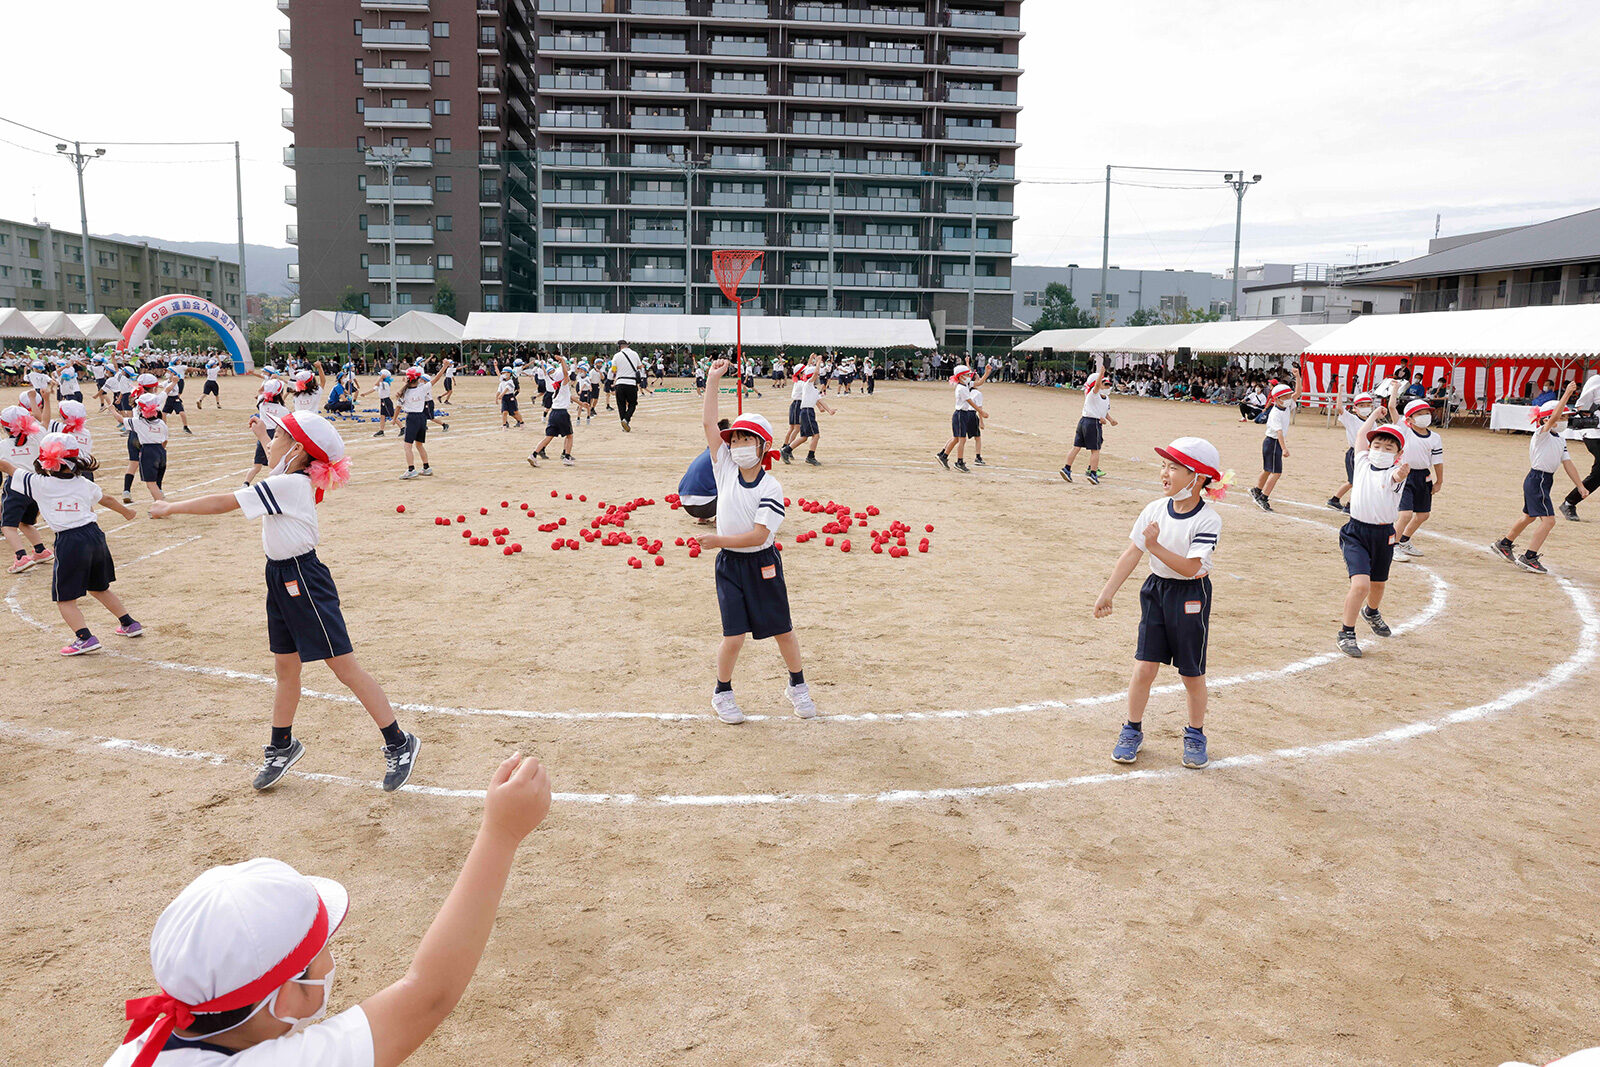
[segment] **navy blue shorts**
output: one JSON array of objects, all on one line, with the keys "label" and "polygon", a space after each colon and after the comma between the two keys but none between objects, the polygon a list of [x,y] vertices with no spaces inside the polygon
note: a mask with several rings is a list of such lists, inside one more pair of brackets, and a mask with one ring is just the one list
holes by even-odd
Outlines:
[{"label": "navy blue shorts", "polygon": [[165,445],[153,444],[141,449],[139,460],[141,481],[155,483],[159,486],[164,479],[167,465],[167,454]]},{"label": "navy blue shorts", "polygon": [[75,601],[90,592],[105,592],[115,580],[114,564],[103,532],[96,522],[59,531],[55,533],[51,597],[54,602]]},{"label": "navy blue shorts", "polygon": [[380,416],[384,419],[388,419],[393,417],[395,413],[394,404],[392,398],[388,397],[380,398]]},{"label": "navy blue shorts", "polygon": [[1212,589],[1208,576],[1194,579],[1168,579],[1152,574],[1147,579],[1140,592],[1141,618],[1135,659],[1139,661],[1172,664],[1184,678],[1205,676]]},{"label": "navy blue shorts", "polygon": [[1353,484],[1354,463],[1355,452],[1353,447],[1347,449],[1344,460],[1347,483]]},{"label": "navy blue shorts", "polygon": [[330,573],[313,551],[284,561],[267,560],[265,572],[267,591],[266,605],[269,647],[274,654],[298,654],[302,662],[314,662],[350,653],[352,649],[340,608],[338,592]]},{"label": "navy blue shorts", "polygon": [[1373,583],[1388,582],[1393,559],[1396,536],[1393,524],[1371,524],[1350,518],[1340,530],[1340,547],[1346,563],[1348,576],[1367,575]]},{"label": "navy blue shorts", "polygon": [[966,422],[966,438],[977,438],[981,436],[981,418],[978,412],[974,410],[969,410],[962,413]]},{"label": "navy blue shorts", "polygon": [[78,402],[82,402],[83,398],[83,394],[80,389],[72,392],[60,394],[59,399],[63,401],[69,400]]},{"label": "navy blue shorts", "polygon": [[1263,472],[1271,474],[1281,474],[1283,469],[1283,451],[1281,441],[1273,437],[1263,438],[1262,454]]},{"label": "navy blue shorts", "polygon": [[[264,466],[268,463],[268,458],[265,450],[258,440],[253,457],[253,463],[258,466]],[[269,441],[275,437],[276,429],[270,427],[266,430]],[[135,457],[130,455],[130,459]]]},{"label": "navy blue shorts", "polygon": [[819,435],[820,431],[818,424],[816,411],[815,407],[802,407],[800,412],[799,421],[800,430],[799,435],[802,440]]},{"label": "navy blue shorts", "polygon": [[[135,462],[139,460],[141,449],[141,445],[138,437],[136,433],[131,430],[126,434],[127,448],[127,457],[130,462]],[[264,457],[261,462],[265,462]]]},{"label": "navy blue shorts", "polygon": [[1428,480],[1430,470],[1410,470],[1402,491],[1400,506],[1400,511],[1424,514],[1431,513],[1432,485]]},{"label": "navy blue shorts", "polygon": [[408,443],[425,443],[427,434],[428,414],[424,411],[406,413],[403,434],[403,440]]},{"label": "navy blue shorts", "polygon": [[548,414],[545,432],[548,437],[565,437],[574,435],[573,427],[568,409],[551,409]]},{"label": "navy blue shorts", "polygon": [[1552,501],[1552,490],[1554,473],[1531,469],[1525,477],[1523,484],[1524,502],[1524,514],[1530,517],[1553,517],[1555,513]]},{"label": "navy blue shorts", "polygon": [[501,409],[502,413],[513,414],[518,412],[518,405],[515,396],[507,394],[501,397]]},{"label": "navy blue shorts", "polygon": [[126,412],[131,411],[132,405],[132,400],[131,393],[113,393],[113,406],[114,410]]},{"label": "navy blue shorts", "polygon": [[801,404],[800,400],[796,399],[791,401],[789,408],[788,419],[789,426],[798,426],[801,422]]},{"label": "navy blue shorts", "polygon": [[14,491],[8,477],[0,502],[0,525],[13,528],[26,524],[31,525],[37,522],[39,514],[38,505],[33,498]]},{"label": "navy blue shorts", "polygon": [[724,636],[739,636],[747,633],[757,640],[783,635],[793,630],[780,553],[771,547],[754,553],[720,551],[715,561],[715,582]]},{"label": "navy blue shorts", "polygon": [[185,412],[183,402],[177,394],[169,394],[164,405],[164,413],[169,414],[176,414]]},{"label": "navy blue shorts", "polygon": [[1100,451],[1103,446],[1103,425],[1099,419],[1085,416],[1080,418],[1077,424],[1074,438],[1073,447],[1087,449],[1091,451]]},{"label": "navy blue shorts", "polygon": [[220,396],[220,391],[219,382],[214,380],[207,380],[204,385],[203,390],[203,396]]}]

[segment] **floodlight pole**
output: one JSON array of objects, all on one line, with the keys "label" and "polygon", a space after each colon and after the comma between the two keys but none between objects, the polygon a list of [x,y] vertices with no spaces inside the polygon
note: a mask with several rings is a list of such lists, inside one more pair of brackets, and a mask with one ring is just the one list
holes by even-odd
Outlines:
[{"label": "floodlight pole", "polygon": [[1231,312],[1231,321],[1239,321],[1240,317],[1239,305],[1241,288],[1240,265],[1240,256],[1242,221],[1242,204],[1245,193],[1250,186],[1260,182],[1262,175],[1256,174],[1247,180],[1242,171],[1225,173],[1224,181],[1234,189],[1236,196],[1236,219],[1233,266],[1233,292]]},{"label": "floodlight pole", "polygon": [[395,171],[401,159],[410,156],[410,147],[386,146],[380,146],[386,150],[377,156],[384,171],[387,197],[388,225],[388,235],[387,248],[389,265],[388,270],[389,276],[388,283],[390,320],[394,320],[397,306],[397,281],[394,182]]},{"label": "floodlight pole", "polygon": [[60,142],[55,149],[72,163],[76,171],[80,204],[81,250],[86,298],[86,311],[92,314],[96,312],[91,262],[89,229],[87,223],[84,172],[88,162],[105,154],[104,148],[97,149],[90,155],[85,155],[79,141],[73,141],[71,153],[67,151],[67,145]]},{"label": "floodlight pole", "polygon": [[828,178],[828,276],[827,307],[830,314],[835,314],[837,310],[835,291],[835,197],[836,193],[835,172],[832,160],[830,160]]},{"label": "floodlight pole", "polygon": [[686,153],[681,164],[685,177],[685,292],[684,315],[693,314],[692,288],[693,284],[693,260],[694,180],[696,172],[709,161],[709,157],[699,157],[692,153]]},{"label": "floodlight pole", "polygon": [[966,354],[968,362],[972,361],[974,350],[974,333],[976,282],[976,267],[978,216],[978,193],[982,178],[993,172],[991,167],[970,165],[964,168],[971,185],[971,217],[969,233],[969,275],[966,332]]},{"label": "floodlight pole", "polygon": [[1097,325],[1105,326],[1109,261],[1109,232],[1112,165],[1106,165],[1102,262]]}]

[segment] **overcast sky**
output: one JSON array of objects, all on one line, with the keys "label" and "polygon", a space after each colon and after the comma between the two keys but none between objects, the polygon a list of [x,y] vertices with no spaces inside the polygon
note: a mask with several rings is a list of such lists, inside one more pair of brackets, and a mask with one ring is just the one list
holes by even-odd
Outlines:
[{"label": "overcast sky", "polygon": [[[1356,0],[1319,4],[1266,0],[1124,0],[1112,4],[1025,0],[1020,171],[1028,179],[1091,184],[1025,184],[1018,193],[1017,247],[1022,263],[1099,263],[1104,165],[1239,168],[1265,177],[1245,200],[1244,260],[1350,262],[1403,257],[1422,253],[1440,214],[1443,234],[1528,223],[1600,205],[1592,183],[1600,136],[1592,111],[1600,90],[1592,49],[1600,34],[1600,3],[1502,0]],[[5,5],[6,51],[0,63],[0,115],[64,137],[243,141],[246,239],[279,246],[294,215],[281,196],[294,174],[280,163],[291,134],[278,123],[290,96],[278,88],[278,71],[290,63],[275,43],[287,20],[270,0],[55,0]],[[91,229],[191,240],[235,239],[232,148],[109,148],[87,171]],[[1222,270],[1231,263],[1233,195],[1217,178],[1127,173],[1120,180],[1206,186],[1198,191],[1116,186],[1112,198],[1112,262],[1123,266]],[[54,157],[53,140],[0,123],[0,215],[77,227],[76,189],[70,165]]]}]

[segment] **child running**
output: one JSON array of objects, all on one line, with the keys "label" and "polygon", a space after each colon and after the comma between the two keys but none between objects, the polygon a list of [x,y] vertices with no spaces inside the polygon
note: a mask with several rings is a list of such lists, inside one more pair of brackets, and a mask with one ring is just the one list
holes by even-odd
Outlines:
[{"label": "child running", "polygon": [[184,404],[181,395],[183,391],[187,373],[187,366],[180,361],[169,365],[167,371],[168,381],[163,414],[178,414],[183,432],[191,436],[193,432],[188,425]]},{"label": "child running", "polygon": [[217,410],[221,410],[220,395],[220,361],[215,354],[208,356],[204,365],[205,379],[201,398],[196,402],[197,411],[201,410],[206,397],[212,397]]},{"label": "child running", "polygon": [[1367,404],[1367,414],[1356,435],[1357,448],[1350,471],[1351,488],[1350,517],[1340,531],[1340,544],[1349,577],[1349,587],[1344,605],[1341,629],[1336,638],[1338,648],[1351,657],[1360,658],[1363,654],[1356,637],[1355,624],[1358,612],[1377,636],[1387,638],[1393,634],[1379,612],[1395,553],[1395,523],[1409,469],[1404,465],[1395,466],[1404,444],[1404,432],[1392,425],[1377,425],[1383,410]]},{"label": "child running", "polygon": [[563,438],[562,465],[572,466],[575,462],[572,452],[574,437],[574,430],[570,415],[571,393],[570,370],[564,356],[558,351],[556,357],[558,369],[551,372],[547,397],[549,404],[545,439],[526,457],[530,466],[538,467],[537,458],[549,459],[544,449],[557,437]]},{"label": "child running", "polygon": [[1116,763],[1133,764],[1144,743],[1142,721],[1152,685],[1162,663],[1176,665],[1186,691],[1189,724],[1184,731],[1182,765],[1199,769],[1208,763],[1207,739],[1203,731],[1207,707],[1206,662],[1212,594],[1209,571],[1222,526],[1221,517],[1204,498],[1221,499],[1225,492],[1218,450],[1204,439],[1187,436],[1155,450],[1162,460],[1161,477],[1163,497],[1146,505],[1132,528],[1129,545],[1120,556],[1094,607],[1095,618],[1106,618],[1113,612],[1113,597],[1147,551],[1151,572],[1140,593],[1141,613],[1134,668],[1128,694],[1128,715],[1111,755]]},{"label": "child running", "polygon": [[90,594],[118,619],[117,634],[128,638],[141,636],[144,628],[130,616],[120,598],[109,590],[115,579],[114,561],[95,515],[95,506],[101,502],[130,521],[136,517],[132,509],[106,496],[88,475],[98,468],[93,457],[80,454],[79,442],[71,433],[47,433],[40,442],[33,472],[22,470],[0,458],[0,470],[10,478],[10,489],[31,500],[55,534],[51,596],[67,626],[74,631],[74,640],[59,650],[62,656],[75,656],[99,652],[102,645],[89,628],[77,601]]},{"label": "child running", "polygon": [[975,385],[970,391],[970,403],[977,417],[975,429],[971,436],[975,454],[974,465],[986,466],[981,451],[981,439],[983,425],[989,416],[984,406],[982,390]]},{"label": "child running", "polygon": [[385,436],[385,427],[392,423],[397,432],[401,432],[401,426],[397,418],[392,392],[394,374],[391,366],[386,365],[378,371],[376,393],[379,400],[379,429],[371,436],[376,437]]},{"label": "child running", "polygon": [[[1412,542],[1413,536],[1430,517],[1433,496],[1442,490],[1444,482],[1443,445],[1439,434],[1429,429],[1432,417],[1431,407],[1424,399],[1413,399],[1404,406],[1404,445],[1402,461],[1410,470],[1401,499],[1397,527],[1396,559],[1405,560],[1420,557],[1425,553]],[[1391,422],[1401,423],[1400,398],[1397,392],[1390,395]]]},{"label": "child running", "polygon": [[1102,472],[1099,467],[1103,441],[1103,424],[1118,425],[1110,413],[1110,383],[1104,367],[1103,356],[1097,354],[1095,371],[1084,385],[1084,398],[1082,412],[1075,431],[1074,443],[1059,473],[1070,484],[1073,480],[1072,464],[1081,450],[1089,450],[1089,465],[1086,475],[1091,484],[1098,485]]},{"label": "child running", "polygon": [[[1570,384],[1560,398],[1537,407],[1530,413],[1537,425],[1530,443],[1530,469],[1523,482],[1524,505],[1522,517],[1513,524],[1507,535],[1491,546],[1497,554],[1525,571],[1541,574],[1549,573],[1540,558],[1540,549],[1556,523],[1552,496],[1554,472],[1561,467],[1573,483],[1579,499],[1587,498],[1589,493],[1561,435],[1567,426],[1567,405],[1578,387],[1575,382]],[[1531,525],[1535,528],[1528,547],[1520,557],[1515,554],[1515,540]]]},{"label": "child running", "polygon": [[980,432],[978,415],[971,402],[971,393],[975,384],[980,386],[989,374],[986,370],[984,377],[975,381],[973,369],[964,364],[956,366],[950,381],[955,385],[955,407],[952,417],[952,439],[936,454],[936,458],[946,470],[951,468],[950,453],[955,452],[954,469],[964,473],[971,472],[963,459],[967,440]]},{"label": "child running", "polygon": [[1363,392],[1355,397],[1350,405],[1340,412],[1338,419],[1347,436],[1347,451],[1344,459],[1346,478],[1344,484],[1326,501],[1329,507],[1342,513],[1350,512],[1350,506],[1344,503],[1343,498],[1352,489],[1354,478],[1354,461],[1358,445],[1364,447],[1365,441],[1361,436],[1365,422],[1377,403],[1371,393]]},{"label": "child running", "polygon": [[510,420],[514,418],[516,426],[520,428],[524,425],[524,421],[518,409],[517,395],[521,385],[510,367],[498,369],[499,380],[497,386],[497,395],[499,399],[502,418],[502,429],[510,428]]},{"label": "child running", "polygon": [[[268,377],[263,382],[256,400],[257,415],[266,428],[266,434],[269,440],[277,433],[276,428],[281,418],[289,413],[288,407],[282,402],[285,397],[285,385],[281,379]],[[253,458],[253,465],[244,483],[247,487],[269,462],[264,445],[257,443]],[[125,503],[130,497],[124,496]]]},{"label": "child running", "polygon": [[1256,486],[1252,488],[1252,500],[1264,511],[1271,512],[1270,496],[1283,473],[1283,460],[1289,456],[1287,435],[1291,420],[1290,412],[1299,395],[1296,388],[1286,383],[1277,383],[1268,394],[1269,407],[1262,447],[1262,471]]},{"label": "child running", "polygon": [[494,926],[495,915],[520,844],[544,819],[552,802],[549,776],[538,760],[515,753],[498,767],[487,786],[481,827],[451,891],[430,926],[403,977],[327,1021],[335,969],[331,940],[349,909],[349,893],[337,881],[303,876],[280,860],[261,858],[209,869],[188,885],[156,920],[149,947],[158,994],[126,1001],[125,1017],[133,1022],[105,1067],[224,1067],[228,1064],[298,1064],[307,1067],[396,1067],[408,1059],[452,1011],[465,991]]},{"label": "child running", "polygon": [[[39,509],[36,501],[13,486],[13,479],[8,476],[0,496],[0,532],[15,552],[14,562],[8,567],[8,573],[16,574],[53,559],[53,552],[45,546],[34,524],[38,521]],[[0,444],[0,457],[10,468],[26,472],[33,470],[45,430],[28,411],[20,406],[13,405],[0,410],[0,431],[4,436]]]},{"label": "child running", "polygon": [[281,432],[269,439],[261,418],[251,418],[250,427],[268,453],[271,473],[262,483],[235,491],[176,502],[157,501],[150,509],[152,519],[180,514],[217,515],[240,509],[247,519],[263,519],[262,536],[266,558],[268,645],[274,656],[277,686],[274,698],[271,733],[263,764],[253,782],[256,790],[272,788],[304,754],[304,746],[291,732],[301,692],[301,664],[325,660],[337,678],[355,695],[382,732],[385,767],[382,789],[392,792],[408,782],[421,741],[401,729],[383,687],[357,663],[340,608],[339,594],[329,571],[316,555],[319,532],[316,507],[326,491],[344,485],[350,473],[344,443],[335,427],[319,413],[301,412],[284,415],[279,421]]},{"label": "child running", "polygon": [[[800,440],[801,420],[801,403],[805,390],[805,381],[816,373],[816,366],[802,363],[793,367],[793,382],[791,390],[791,400],[788,412],[788,426],[785,439],[780,452],[781,457],[786,464],[792,462],[792,446]],[[813,353],[813,364],[816,357]]]},{"label": "child running", "polygon": [[[446,372],[443,367],[433,379],[428,378],[423,367],[418,365],[406,369],[400,388],[400,409],[405,415],[403,435],[403,447],[407,465],[406,471],[400,476],[401,480],[409,480],[421,476],[432,476],[433,472],[429,464],[425,443],[432,405],[431,390]],[[415,460],[418,456],[422,461],[422,470],[416,470]]]},{"label": "child running", "polygon": [[[815,365],[805,367],[805,377],[800,381],[799,424],[795,436],[794,445],[808,444],[808,450],[805,462],[813,466],[821,466],[815,455],[820,441],[820,427],[817,415],[818,408],[830,414],[836,414],[836,410],[822,400],[818,386],[819,374]],[[785,463],[792,462],[794,446],[786,445],[781,453]]]},{"label": "child running", "polygon": [[[162,487],[167,466],[167,446],[169,430],[164,418],[165,396],[159,392],[149,392],[140,396],[136,402],[134,416],[130,422],[130,453],[136,451],[139,477],[145,484],[153,499],[159,501],[165,499]],[[124,502],[129,502],[131,490],[131,476],[125,475]]]},{"label": "child running", "polygon": [[719,427],[719,383],[730,367],[727,360],[717,360],[709,366],[703,412],[703,428],[712,459],[717,498],[716,533],[700,537],[702,547],[719,549],[715,565],[715,582],[724,635],[717,656],[717,682],[711,704],[721,723],[740,724],[745,718],[734,695],[732,681],[734,667],[747,635],[756,640],[774,638],[789,671],[785,693],[799,718],[815,718],[817,710],[804,677],[799,643],[793,629],[780,552],[772,547],[785,513],[783,489],[771,472],[773,437],[767,419],[756,413],[741,414],[726,430]]}]

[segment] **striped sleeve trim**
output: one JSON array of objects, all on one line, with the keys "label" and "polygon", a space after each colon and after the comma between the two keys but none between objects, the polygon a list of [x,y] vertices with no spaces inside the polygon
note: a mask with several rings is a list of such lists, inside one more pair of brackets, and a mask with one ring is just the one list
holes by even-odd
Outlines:
[{"label": "striped sleeve trim", "polygon": [[268,514],[282,515],[282,511],[269,487],[263,482],[254,486],[257,495],[263,507]]}]

